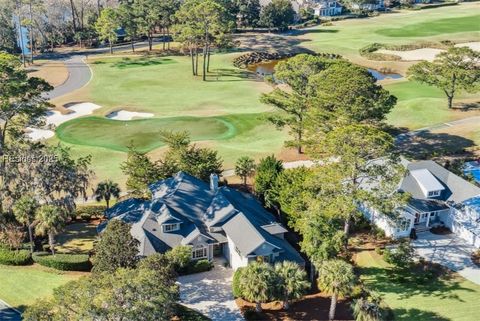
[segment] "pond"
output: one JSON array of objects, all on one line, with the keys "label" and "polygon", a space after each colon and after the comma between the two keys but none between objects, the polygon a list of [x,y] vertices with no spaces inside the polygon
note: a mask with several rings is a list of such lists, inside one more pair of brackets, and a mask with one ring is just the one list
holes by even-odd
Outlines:
[{"label": "pond", "polygon": [[478,161],[474,161],[468,162],[466,163],[464,169],[464,174],[468,175],[472,175],[475,181],[479,183],[480,183],[480,160],[476,160]]},{"label": "pond", "polygon": [[[276,60],[268,62],[250,65],[246,68],[249,70],[256,73],[257,75],[264,76],[268,76],[273,74],[274,68],[278,62],[283,60]],[[373,69],[367,69],[377,80],[392,79],[400,79],[404,77],[400,74],[394,73],[383,72]]]}]

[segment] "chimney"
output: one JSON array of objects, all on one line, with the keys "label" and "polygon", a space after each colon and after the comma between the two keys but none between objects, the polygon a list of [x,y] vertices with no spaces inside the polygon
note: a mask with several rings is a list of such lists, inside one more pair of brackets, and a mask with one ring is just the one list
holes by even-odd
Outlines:
[{"label": "chimney", "polygon": [[210,176],[210,189],[213,191],[217,191],[219,182],[219,178],[217,174],[213,173]]}]

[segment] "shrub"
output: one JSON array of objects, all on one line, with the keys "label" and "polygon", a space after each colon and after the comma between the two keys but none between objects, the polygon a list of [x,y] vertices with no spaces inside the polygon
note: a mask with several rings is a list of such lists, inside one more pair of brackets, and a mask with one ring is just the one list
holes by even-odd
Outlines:
[{"label": "shrub", "polygon": [[7,265],[28,265],[32,263],[30,252],[29,250],[18,250],[18,251],[1,248],[0,249],[0,264]]},{"label": "shrub", "polygon": [[384,251],[382,248],[378,247],[376,247],[375,250],[376,253],[380,255],[383,255]]},{"label": "shrub", "polygon": [[53,256],[49,253],[43,252],[39,252],[32,255],[33,261],[41,265],[59,270],[68,271],[90,271],[92,266],[87,254],[57,254]]},{"label": "shrub", "polygon": [[209,261],[204,259],[205,260],[192,261],[184,268],[180,270],[179,274],[183,274],[183,275],[203,272],[211,270],[213,268],[213,264]]},{"label": "shrub", "polygon": [[384,260],[388,263],[392,264],[397,268],[402,269],[410,267],[413,261],[414,251],[410,243],[404,241],[404,242],[400,243],[397,248],[393,249],[386,249],[384,252]]},{"label": "shrub", "polygon": [[233,296],[236,298],[241,297],[240,281],[242,276],[242,272],[244,268],[240,267],[235,272],[233,276],[232,287]]},{"label": "shrub", "polygon": [[91,220],[92,218],[101,217],[104,215],[104,212],[106,208],[105,206],[96,205],[94,206],[86,206],[78,207],[76,210],[76,216],[80,217],[83,220]]}]

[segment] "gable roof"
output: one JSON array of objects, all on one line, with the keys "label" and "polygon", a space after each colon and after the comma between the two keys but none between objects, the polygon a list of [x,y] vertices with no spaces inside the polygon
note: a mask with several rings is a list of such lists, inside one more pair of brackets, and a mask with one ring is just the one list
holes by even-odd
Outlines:
[{"label": "gable roof", "polygon": [[[140,241],[140,255],[148,255],[156,251],[163,252],[176,246],[189,244],[200,237],[202,242],[213,243],[226,243],[228,234],[243,256],[253,255],[268,250],[278,253],[282,257],[291,259],[303,264],[303,260],[296,250],[278,235],[288,231],[275,220],[274,216],[263,208],[261,204],[252,196],[227,187],[221,187],[214,190],[206,183],[182,171],[173,177],[159,181],[149,186],[153,196],[151,201],[138,201],[128,200],[117,204],[110,210],[108,218],[125,219],[132,224],[131,234]],[[165,232],[162,224],[179,223],[179,229]]]},{"label": "gable roof", "polygon": [[451,201],[455,203],[459,203],[476,196],[480,195],[480,188],[449,171],[435,162],[433,161],[428,160],[424,161],[412,162],[406,163],[407,173],[402,181],[399,190],[412,194],[412,197],[418,199],[427,199],[424,194],[418,182],[412,174],[412,172],[419,170],[428,170],[435,179],[441,184],[444,189],[439,196],[434,198],[445,201]]}]

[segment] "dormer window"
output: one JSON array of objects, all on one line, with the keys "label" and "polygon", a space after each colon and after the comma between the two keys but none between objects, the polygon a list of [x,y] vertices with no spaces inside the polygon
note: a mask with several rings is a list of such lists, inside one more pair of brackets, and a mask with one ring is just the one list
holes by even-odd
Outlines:
[{"label": "dormer window", "polygon": [[442,184],[429,170],[425,169],[419,169],[415,170],[411,170],[410,173],[417,183],[423,193],[425,197],[432,197],[439,196],[445,188]]},{"label": "dormer window", "polygon": [[166,232],[170,232],[174,231],[179,230],[180,226],[180,224],[179,223],[176,223],[172,224],[165,224],[161,225],[163,226],[163,231]]},{"label": "dormer window", "polygon": [[429,191],[428,193],[428,197],[435,197],[440,196],[441,192],[442,191],[436,190],[438,191]]}]

